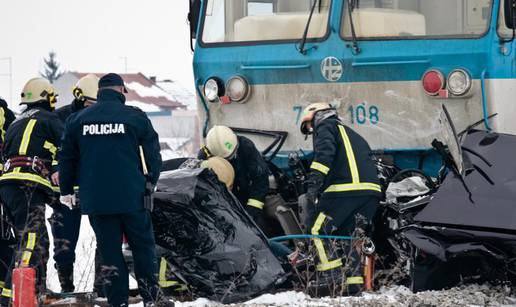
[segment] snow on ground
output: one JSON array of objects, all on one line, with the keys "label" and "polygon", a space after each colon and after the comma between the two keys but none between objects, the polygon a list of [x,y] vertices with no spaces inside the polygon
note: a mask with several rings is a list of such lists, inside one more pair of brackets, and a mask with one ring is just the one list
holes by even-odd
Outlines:
[{"label": "snow on ground", "polygon": [[[449,307],[504,306],[502,307],[516,306],[516,298],[508,297],[505,288],[473,285],[452,289],[445,291],[432,291],[422,292],[414,294],[409,289],[399,286],[395,286],[382,289],[376,293],[365,293],[359,296],[353,297],[323,298],[312,298],[302,293],[292,291],[279,293],[274,295],[269,294],[263,295],[257,298],[241,304],[235,304],[231,306],[255,307],[270,306],[298,306],[302,307],[309,306],[336,306],[353,307],[357,306],[374,307],[434,306]],[[208,307],[221,306],[223,305],[204,299],[199,299],[193,302],[176,303],[175,307]]]}]

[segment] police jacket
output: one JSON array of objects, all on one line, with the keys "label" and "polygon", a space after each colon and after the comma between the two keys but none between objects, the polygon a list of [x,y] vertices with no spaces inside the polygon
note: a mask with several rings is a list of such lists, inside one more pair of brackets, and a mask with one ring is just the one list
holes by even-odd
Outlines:
[{"label": "police jacket", "polygon": [[[16,181],[28,181],[36,183],[40,187],[49,192],[58,188],[51,186],[48,176],[57,171],[57,163],[56,156],[63,131],[63,125],[57,115],[38,105],[34,105],[28,107],[10,126],[7,130],[5,140],[3,155],[5,164],[4,171],[0,179],[1,183]],[[25,159],[31,159],[35,163],[30,166],[16,167],[16,160],[20,163]]]},{"label": "police jacket", "polygon": [[337,116],[332,116],[323,120],[315,126],[313,138],[314,159],[311,165],[311,185],[308,190],[315,188],[326,197],[336,197],[359,196],[371,195],[380,196],[381,190],[377,173],[376,168],[370,157],[371,150],[366,140],[353,130],[341,123]]},{"label": "police jacket", "polygon": [[5,140],[5,135],[7,130],[11,123],[15,120],[15,116],[13,112],[9,109],[6,101],[0,98],[0,132],[1,144],[4,144]]},{"label": "police jacket", "polygon": [[94,215],[119,214],[131,212],[143,209],[143,200],[145,191],[146,179],[143,173],[139,147],[142,146],[149,175],[148,179],[155,185],[159,177],[161,165],[161,157],[158,136],[144,112],[136,108],[125,105],[125,95],[110,89],[104,89],[98,93],[98,102],[94,105],[71,115],[66,122],[62,143],[62,147],[59,157],[60,183],[61,195],[74,194],[73,183],[79,181],[81,209],[83,214]]},{"label": "police jacket", "polygon": [[60,119],[64,123],[69,116],[74,113],[83,109],[84,108],[84,104],[74,99],[74,101],[70,104],[62,107],[56,110],[55,112]]},{"label": "police jacket", "polygon": [[[267,165],[261,154],[257,149],[252,141],[245,137],[241,136],[237,136],[238,144],[236,155],[232,159],[228,160],[234,168],[235,174],[235,178],[232,191],[242,204],[245,204],[251,207],[262,210],[264,206],[265,198],[269,190],[269,185],[268,176],[269,174]],[[202,147],[197,158],[204,159],[208,159],[211,155],[206,147]]]}]

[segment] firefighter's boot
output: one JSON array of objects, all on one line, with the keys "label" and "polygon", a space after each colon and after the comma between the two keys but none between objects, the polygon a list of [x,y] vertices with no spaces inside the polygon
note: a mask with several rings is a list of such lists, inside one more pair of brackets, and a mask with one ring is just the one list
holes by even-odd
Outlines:
[{"label": "firefighter's boot", "polygon": [[74,271],[73,264],[68,264],[70,265],[62,265],[56,266],[56,268],[58,272],[58,276],[61,288],[62,293],[71,293],[75,291],[73,275]]}]

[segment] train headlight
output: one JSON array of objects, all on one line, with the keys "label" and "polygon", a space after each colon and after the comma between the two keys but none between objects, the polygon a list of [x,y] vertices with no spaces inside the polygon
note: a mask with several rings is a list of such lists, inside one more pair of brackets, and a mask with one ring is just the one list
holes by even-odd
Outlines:
[{"label": "train headlight", "polygon": [[215,102],[217,101],[219,97],[223,96],[224,92],[224,87],[223,83],[220,79],[216,78],[210,78],[205,82],[203,92],[204,92],[204,96],[211,102]]},{"label": "train headlight", "polygon": [[462,69],[456,69],[451,72],[448,76],[447,81],[447,87],[450,93],[456,96],[461,96],[465,94],[470,90],[472,83],[469,73]]},{"label": "train headlight", "polygon": [[250,93],[250,88],[249,84],[246,79],[240,76],[234,76],[227,81],[226,86],[227,92],[226,90],[226,95],[234,102],[240,103],[244,103],[248,97]]},{"label": "train headlight", "polygon": [[424,90],[427,95],[433,96],[438,95],[439,91],[444,88],[445,84],[445,80],[443,74],[439,71],[435,69],[431,69],[433,70],[428,70],[424,75],[422,79],[422,85]]}]

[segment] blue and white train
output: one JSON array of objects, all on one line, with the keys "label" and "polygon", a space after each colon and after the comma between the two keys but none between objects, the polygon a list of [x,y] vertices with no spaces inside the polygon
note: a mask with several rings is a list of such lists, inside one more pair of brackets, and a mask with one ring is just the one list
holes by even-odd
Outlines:
[{"label": "blue and white train", "polygon": [[[514,1],[506,0],[206,0],[192,1],[190,15],[195,42],[194,69],[201,119],[205,130],[216,124],[260,130],[289,132],[282,151],[311,150],[311,142],[304,139],[299,130],[301,111],[308,103],[323,101],[336,105],[344,121],[366,138],[374,149],[392,153],[397,163],[405,167],[415,166],[433,170],[439,162],[429,151],[431,141],[442,133],[439,118],[443,103],[448,108],[458,132],[479,121],[483,128],[516,135],[516,57],[514,39]],[[258,137],[254,139],[262,148],[266,142]]]}]

